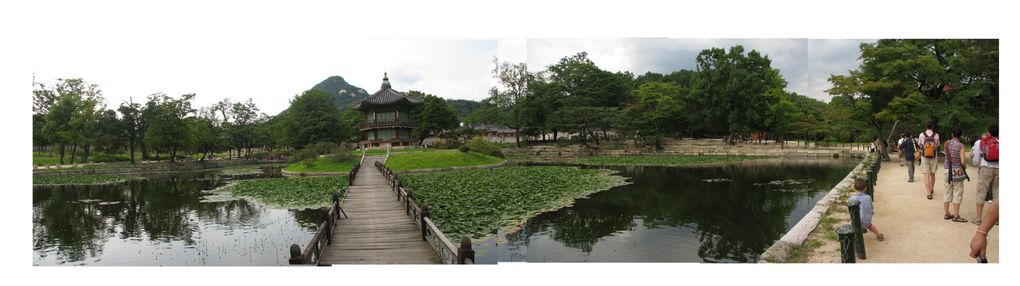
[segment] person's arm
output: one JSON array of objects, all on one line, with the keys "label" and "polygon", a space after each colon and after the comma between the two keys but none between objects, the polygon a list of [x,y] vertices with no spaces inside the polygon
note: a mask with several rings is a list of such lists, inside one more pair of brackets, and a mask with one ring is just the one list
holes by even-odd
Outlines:
[{"label": "person's arm", "polygon": [[997,198],[983,216],[982,224],[977,229],[973,238],[972,237],[970,256],[975,258],[978,257],[985,257],[987,245],[987,234],[998,221],[999,217],[998,210],[999,201]]}]

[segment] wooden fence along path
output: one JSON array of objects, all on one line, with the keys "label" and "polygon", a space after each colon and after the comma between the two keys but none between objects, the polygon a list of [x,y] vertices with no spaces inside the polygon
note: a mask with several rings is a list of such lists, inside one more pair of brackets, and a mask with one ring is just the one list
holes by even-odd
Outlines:
[{"label": "wooden fence along path", "polygon": [[363,165],[368,167],[360,170],[356,175],[340,207],[348,216],[339,220],[332,234],[333,241],[326,248],[318,264],[322,265],[339,264],[423,264],[440,263],[439,259],[427,242],[422,239],[421,232],[413,220],[405,212],[404,208],[391,191],[391,188],[382,173],[374,167],[375,162],[382,160],[381,156],[365,157]]},{"label": "wooden fence along path", "polygon": [[332,206],[323,214],[323,222],[304,250],[297,244],[292,245],[290,264],[322,265],[343,264],[429,264],[436,263],[459,264],[474,264],[474,254],[470,239],[464,237],[458,246],[453,244],[436,226],[428,216],[428,210],[414,201],[412,191],[401,186],[397,175],[382,164],[383,156],[364,157],[347,176],[350,183],[344,199],[334,194]]}]

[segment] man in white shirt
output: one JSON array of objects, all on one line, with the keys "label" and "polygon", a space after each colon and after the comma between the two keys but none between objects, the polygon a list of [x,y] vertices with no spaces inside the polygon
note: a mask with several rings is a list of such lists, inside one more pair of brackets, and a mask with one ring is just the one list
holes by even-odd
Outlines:
[{"label": "man in white shirt", "polygon": [[997,160],[989,162],[985,158],[988,146],[981,146],[984,141],[991,145],[994,139],[994,144],[998,144],[998,128],[997,124],[992,124],[988,126],[987,131],[983,136],[981,140],[976,141],[972,150],[972,162],[979,167],[979,174],[978,185],[976,189],[976,217],[972,222],[979,225],[981,224],[983,215],[983,208],[986,203],[990,203],[993,201],[986,199],[990,192],[993,200],[998,200],[998,194],[999,169]]},{"label": "man in white shirt", "polygon": [[902,146],[903,141],[907,138],[907,137],[906,133],[901,133],[900,139],[898,140],[896,145],[896,149],[898,153],[898,156],[900,160],[900,166],[904,166],[904,156],[900,147],[898,146]]}]

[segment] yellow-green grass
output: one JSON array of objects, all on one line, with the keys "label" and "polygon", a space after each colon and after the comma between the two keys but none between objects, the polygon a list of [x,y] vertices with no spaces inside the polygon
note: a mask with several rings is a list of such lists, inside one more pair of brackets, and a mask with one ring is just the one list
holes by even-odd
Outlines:
[{"label": "yellow-green grass", "polygon": [[412,152],[391,154],[386,162],[386,166],[396,171],[422,169],[427,169],[457,167],[488,165],[500,163],[503,159],[474,152],[462,152],[458,150],[440,150],[432,152]]},{"label": "yellow-green grass", "polygon": [[356,157],[352,159],[339,162],[333,162],[332,158],[326,157],[320,157],[315,159],[311,165],[307,165],[303,162],[292,163],[284,169],[285,171],[298,173],[307,172],[331,172],[342,173],[351,171],[353,169],[353,165],[360,160],[360,157]]}]

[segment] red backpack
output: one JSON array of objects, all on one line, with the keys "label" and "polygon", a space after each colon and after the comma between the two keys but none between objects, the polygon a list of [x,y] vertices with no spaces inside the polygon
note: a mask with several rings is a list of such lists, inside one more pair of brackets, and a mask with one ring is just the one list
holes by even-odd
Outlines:
[{"label": "red backpack", "polygon": [[984,160],[990,162],[997,162],[999,159],[999,143],[996,137],[989,137],[982,140],[981,145],[981,150]]}]

